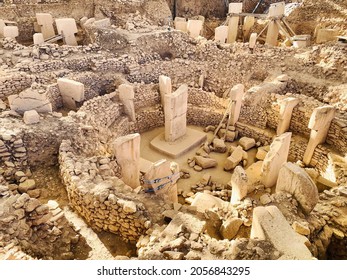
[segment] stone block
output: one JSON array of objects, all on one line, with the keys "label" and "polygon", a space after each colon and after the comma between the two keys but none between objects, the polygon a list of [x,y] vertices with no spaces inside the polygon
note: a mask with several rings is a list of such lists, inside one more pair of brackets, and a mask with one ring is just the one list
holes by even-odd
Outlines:
[{"label": "stone block", "polygon": [[280,169],[276,186],[276,192],[286,192],[292,194],[299,204],[305,213],[305,214],[309,214],[313,209],[318,202],[319,197],[318,194],[318,190],[315,184],[309,175],[305,171],[304,169],[300,167],[293,163],[287,162]]},{"label": "stone block", "polygon": [[23,120],[25,124],[32,124],[39,123],[40,121],[40,117],[36,110],[32,110],[24,112]]},{"label": "stone block", "polygon": [[34,45],[40,45],[44,43],[44,37],[42,33],[35,33],[33,36],[33,41]]},{"label": "stone block", "polygon": [[198,38],[201,32],[203,27],[203,21],[199,20],[188,20],[187,28],[188,34],[193,38]]},{"label": "stone block", "polygon": [[15,39],[19,35],[19,31],[17,26],[5,26],[3,29],[3,36],[6,38],[11,38]]},{"label": "stone block", "polygon": [[243,199],[247,195],[248,191],[248,179],[247,175],[245,171],[241,166],[237,166],[234,171],[231,178],[232,193],[230,202],[233,204],[238,202]]},{"label": "stone block", "polygon": [[242,161],[243,157],[243,152],[244,152],[241,146],[238,146],[226,160],[224,164],[224,170],[229,171],[233,169]]},{"label": "stone block", "polygon": [[228,26],[220,26],[215,29],[215,41],[218,42],[222,43],[226,43],[228,35]]},{"label": "stone block", "polygon": [[256,143],[256,142],[253,138],[243,137],[239,140],[239,142],[240,146],[246,151],[254,147]]},{"label": "stone block", "polygon": [[256,207],[253,212],[253,221],[251,231],[251,239],[257,238],[261,240],[269,240],[282,255],[279,259],[296,260],[307,260],[312,259],[312,255],[306,246],[307,238],[304,237],[295,232],[289,224],[279,209],[275,206],[270,206],[266,207]]},{"label": "stone block", "polygon": [[216,197],[206,193],[198,193],[193,200],[191,204],[192,206],[196,206],[198,212],[206,213],[204,212],[207,210],[209,210],[215,207],[220,208],[224,208],[222,207],[226,205],[226,202]]},{"label": "stone block", "polygon": [[13,110],[19,113],[23,113],[26,111],[35,110],[39,113],[48,113],[52,112],[52,105],[46,95],[47,94],[41,94],[31,89],[28,89],[24,91],[17,95],[10,95],[8,98],[9,103],[11,110]]},{"label": "stone block", "polygon": [[317,30],[316,43],[318,44],[325,43],[331,41],[337,41],[337,36],[339,35],[339,31],[336,29],[319,29]]}]

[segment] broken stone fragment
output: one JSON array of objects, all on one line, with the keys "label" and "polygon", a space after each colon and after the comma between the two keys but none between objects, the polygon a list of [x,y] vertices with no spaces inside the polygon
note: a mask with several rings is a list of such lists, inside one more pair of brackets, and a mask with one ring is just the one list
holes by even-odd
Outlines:
[{"label": "broken stone fragment", "polygon": [[243,220],[235,217],[232,217],[223,222],[223,223],[220,229],[220,232],[224,239],[232,240],[237,234],[240,228],[243,223]]},{"label": "broken stone fragment", "polygon": [[302,235],[308,235],[310,234],[310,230],[309,227],[303,224],[296,221],[292,224],[293,229],[298,233]]},{"label": "broken stone fragment", "polygon": [[35,181],[33,179],[29,179],[19,184],[18,191],[21,193],[25,193],[29,191],[30,190],[31,190],[35,189],[36,185]]},{"label": "broken stone fragment", "polygon": [[38,114],[36,110],[32,110],[24,112],[23,120],[25,124],[32,124],[39,123],[40,121],[40,115]]},{"label": "broken stone fragment", "polygon": [[239,143],[244,150],[246,151],[252,148],[256,145],[256,141],[253,138],[243,137],[239,140]]},{"label": "broken stone fragment", "polygon": [[221,208],[225,205],[226,202],[216,197],[206,193],[198,193],[193,200],[191,204],[191,206],[196,206],[197,211],[200,212],[205,213],[205,210],[208,210],[214,208],[214,207]]},{"label": "broken stone fragment", "polygon": [[231,198],[231,203],[235,203],[241,200],[247,195],[248,189],[248,179],[247,175],[245,171],[242,167],[238,166],[239,167],[236,167],[231,178],[232,193]]},{"label": "broken stone fragment", "polygon": [[243,152],[244,152],[241,146],[238,146],[226,160],[224,164],[224,170],[228,171],[233,169],[242,161],[243,157]]},{"label": "broken stone fragment", "polygon": [[227,149],[227,148],[223,140],[221,139],[215,138],[213,141],[213,150],[218,153],[225,153]]},{"label": "broken stone fragment", "polygon": [[203,156],[195,156],[194,159],[195,163],[200,166],[200,167],[204,169],[216,167],[218,164],[218,163],[215,159],[202,157]]}]

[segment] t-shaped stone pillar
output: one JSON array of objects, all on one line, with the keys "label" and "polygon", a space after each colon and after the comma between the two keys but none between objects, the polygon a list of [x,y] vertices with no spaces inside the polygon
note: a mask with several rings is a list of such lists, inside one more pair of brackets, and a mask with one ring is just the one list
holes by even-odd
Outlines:
[{"label": "t-shaped stone pillar", "polygon": [[226,43],[228,36],[228,26],[220,26],[215,29],[215,41],[218,42],[222,43]]},{"label": "t-shaped stone pillar", "polygon": [[84,84],[81,83],[76,81],[65,78],[59,78],[57,81],[59,90],[61,94],[63,101],[64,106],[69,109],[75,110],[77,108],[76,103],[77,102],[82,102],[84,99]]},{"label": "t-shaped stone pillar", "polygon": [[261,182],[267,187],[271,187],[275,185],[278,178],[278,176],[281,166],[286,162],[288,157],[291,138],[292,132],[287,132],[275,138],[270,147],[270,151],[267,154],[263,162],[261,170],[262,177]]},{"label": "t-shaped stone pillar", "polygon": [[118,87],[119,92],[119,98],[121,102],[124,106],[125,113],[128,115],[131,120],[132,121],[136,121],[136,118],[134,104],[134,95],[135,95],[134,91],[134,87],[131,85],[125,84],[123,84]]},{"label": "t-shaped stone pillar", "polygon": [[179,178],[179,167],[177,163],[168,161],[165,159],[156,162],[152,164],[151,168],[148,170],[144,176],[144,181],[146,189],[147,188],[146,192],[152,192],[161,197],[165,202],[170,203],[178,203],[177,186],[177,181]]},{"label": "t-shaped stone pillar", "polygon": [[188,34],[193,38],[198,38],[202,30],[203,26],[203,21],[201,20],[188,20],[187,27]]},{"label": "t-shaped stone pillar", "polygon": [[140,138],[141,140],[140,134],[136,133],[134,134],[128,135],[121,137],[117,138],[112,144],[112,148],[116,156],[117,162],[121,168],[121,179],[128,185],[134,189],[138,187],[140,184],[139,178],[140,174]]},{"label": "t-shaped stone pillar", "polygon": [[279,102],[280,106],[279,119],[279,121],[277,129],[277,136],[281,135],[282,133],[287,132],[290,126],[290,122],[292,117],[292,113],[295,106],[299,103],[299,99],[290,97],[284,99]]},{"label": "t-shaped stone pillar", "polygon": [[[228,23],[228,34],[227,43],[233,43],[235,42],[237,38],[239,21],[239,16],[235,15],[232,15]],[[243,5],[242,3],[230,3],[229,6],[229,13],[238,14],[242,13],[242,9]]]},{"label": "t-shaped stone pillar", "polygon": [[43,35],[44,39],[47,39],[55,36],[55,33],[53,25],[53,18],[51,14],[47,13],[37,13],[36,16],[37,22],[40,27],[41,32]]},{"label": "t-shaped stone pillar", "polygon": [[241,84],[236,84],[230,91],[230,98],[232,103],[231,106],[231,110],[230,114],[231,114],[230,124],[233,126],[235,125],[239,118],[242,104],[242,100],[244,93],[244,86]]},{"label": "t-shaped stone pillar", "polygon": [[185,84],[178,88],[175,92],[170,95],[165,95],[164,109],[165,119],[165,140],[168,142],[173,142],[186,134],[186,127],[188,94],[188,86]]},{"label": "t-shaped stone pillar", "polygon": [[273,46],[277,46],[278,44],[279,27],[280,23],[278,18],[280,18],[284,16],[285,8],[285,2],[278,2],[280,3],[275,3],[270,5],[268,17],[269,17],[271,21],[270,22],[268,28],[266,40],[266,44]]},{"label": "t-shaped stone pillar", "polygon": [[308,126],[311,130],[310,138],[304,155],[303,162],[307,165],[309,165],[317,145],[324,143],[326,139],[331,123],[335,116],[335,108],[332,106],[322,106],[324,107],[319,107],[314,110],[311,116],[310,121]]},{"label": "t-shaped stone pillar", "polygon": [[63,18],[61,19],[57,19],[55,20],[57,27],[58,33],[63,36],[64,43],[67,45],[73,46],[77,46],[77,41],[75,35],[78,31],[75,19],[71,18]]}]

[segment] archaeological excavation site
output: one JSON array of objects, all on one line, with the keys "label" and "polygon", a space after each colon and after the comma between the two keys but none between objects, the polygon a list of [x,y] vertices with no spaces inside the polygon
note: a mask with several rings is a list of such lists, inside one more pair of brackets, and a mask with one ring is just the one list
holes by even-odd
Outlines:
[{"label": "archaeological excavation site", "polygon": [[347,260],[347,0],[244,0],[0,0],[0,260]]}]

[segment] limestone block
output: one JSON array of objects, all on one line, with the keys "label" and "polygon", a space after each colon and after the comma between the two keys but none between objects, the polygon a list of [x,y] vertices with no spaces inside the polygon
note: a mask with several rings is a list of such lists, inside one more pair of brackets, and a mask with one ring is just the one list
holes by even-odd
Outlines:
[{"label": "limestone block", "polygon": [[159,77],[159,90],[161,98],[162,105],[164,106],[165,96],[166,95],[171,95],[172,93],[172,87],[171,78],[163,75],[162,75],[160,76]]},{"label": "limestone block", "polygon": [[318,29],[317,32],[316,43],[319,44],[331,41],[336,41],[337,39],[338,34],[339,36],[339,31],[336,29]]},{"label": "limestone block", "polygon": [[6,37],[11,38],[15,39],[14,38],[18,37],[19,33],[18,27],[16,26],[5,26],[3,29],[3,35],[6,39]]},{"label": "limestone block", "polygon": [[269,10],[268,17],[276,17],[283,16],[285,12],[285,2],[280,2],[272,4],[271,3]]},{"label": "limestone block", "polygon": [[279,122],[277,129],[277,136],[281,135],[282,133],[287,132],[290,126],[290,122],[292,117],[292,113],[295,106],[297,106],[299,102],[299,98],[294,98],[290,97],[284,99],[279,102],[280,103]]},{"label": "limestone block", "polygon": [[55,20],[57,27],[58,34],[63,35],[64,43],[67,45],[73,46],[77,46],[77,41],[75,35],[78,31],[75,19],[71,18],[60,18],[62,19],[57,19]]},{"label": "limestone block", "polygon": [[93,25],[99,28],[104,28],[111,27],[111,23],[110,18],[104,18],[106,19],[97,20],[93,22]]},{"label": "limestone block", "polygon": [[32,110],[24,112],[23,120],[25,124],[34,124],[40,122],[40,117],[36,110]]},{"label": "limestone block", "polygon": [[33,36],[33,41],[34,45],[40,45],[44,43],[44,37],[42,33],[35,33]]},{"label": "limestone block", "polygon": [[256,142],[253,138],[243,137],[239,140],[239,142],[240,146],[246,151],[254,147],[256,143]]},{"label": "limestone block", "polygon": [[40,31],[43,35],[44,39],[47,39],[55,36],[55,33],[53,25],[53,18],[51,14],[47,13],[36,13],[36,16],[37,22],[40,27]]},{"label": "limestone block", "polygon": [[188,92],[188,85],[181,85],[175,92],[170,95],[165,95],[164,109],[165,119],[165,140],[168,142],[173,142],[186,134],[187,119],[186,114],[187,114]]},{"label": "limestone block", "polygon": [[195,156],[194,159],[197,165],[198,165],[204,169],[212,168],[218,165],[218,163],[215,159],[211,158],[207,158],[200,156]]},{"label": "limestone block", "polygon": [[275,206],[270,206],[266,207],[256,207],[253,212],[253,219],[251,231],[251,238],[257,238],[261,240],[267,240],[271,242],[277,250],[282,253],[281,259],[296,260],[308,260],[312,258],[312,256],[305,244],[308,240],[294,231],[278,208]]},{"label": "limestone block", "polygon": [[242,219],[234,217],[231,217],[224,221],[220,229],[220,232],[223,238],[226,239],[230,240],[234,238],[237,234],[240,228],[243,223]]},{"label": "limestone block", "polygon": [[296,221],[292,224],[292,227],[295,231],[296,232],[302,235],[306,235],[306,236],[310,234],[310,230],[308,226],[303,224]]},{"label": "limestone block", "polygon": [[203,26],[203,21],[199,20],[188,20],[187,29],[189,35],[193,38],[198,38],[202,30]]},{"label": "limestone block", "polygon": [[259,147],[257,151],[256,158],[259,160],[264,160],[270,148],[270,146],[262,146],[264,147]]},{"label": "limestone block", "polygon": [[112,144],[112,150],[115,154],[117,159],[117,163],[121,166],[121,179],[128,185],[134,189],[136,189],[140,184],[139,178],[140,174],[140,168],[139,164],[140,160],[140,140],[141,138],[139,133],[133,134],[117,138]]},{"label": "limestone block", "polygon": [[151,168],[148,170],[144,176],[145,187],[149,191],[153,192],[160,197],[167,203],[178,203],[177,182],[180,176],[179,173],[179,167],[177,163],[168,161],[165,159],[156,162],[152,164]]},{"label": "limestone block", "polygon": [[231,13],[238,13],[236,14],[242,13],[243,3],[230,3],[229,6],[228,12]]},{"label": "limestone block", "polygon": [[212,142],[214,152],[220,153],[224,153],[226,152],[227,148],[224,141],[223,140],[223,139],[214,138],[213,143]]},{"label": "limestone block", "polygon": [[228,35],[228,26],[220,26],[215,29],[215,41],[218,42],[222,43],[226,43]]},{"label": "limestone block", "polygon": [[204,212],[207,210],[209,210],[215,207],[218,208],[223,208],[223,206],[227,203],[221,199],[206,193],[201,193],[200,191],[195,197],[192,202],[191,205],[196,207],[198,212],[206,213]]},{"label": "limestone block", "polygon": [[233,204],[241,200],[245,197],[246,197],[248,190],[248,178],[246,172],[241,166],[237,166],[235,169],[231,178],[232,193],[230,202]]},{"label": "limestone block", "polygon": [[305,214],[309,214],[313,209],[317,203],[319,198],[318,194],[318,190],[315,184],[309,175],[305,171],[304,169],[290,162],[286,162],[280,169],[278,178],[276,186],[276,192],[286,192],[292,194],[298,202]]},{"label": "limestone block", "polygon": [[173,237],[178,235],[182,230],[182,226],[184,226],[189,232],[197,234],[200,234],[204,232],[206,228],[206,222],[201,220],[196,217],[192,215],[180,212],[172,219],[172,220],[169,224],[164,230],[163,232],[163,236]]},{"label": "limestone block", "polygon": [[84,84],[81,83],[70,79],[64,78],[59,78],[57,81],[60,93],[61,93],[63,100],[64,106],[65,106],[70,109],[76,109],[76,105],[75,102],[82,102],[84,99]]},{"label": "limestone block", "polygon": [[132,121],[136,121],[135,109],[134,104],[134,99],[135,95],[134,88],[132,85],[125,84],[123,84],[118,87],[119,92],[119,98],[121,102],[124,106],[125,113],[128,115],[131,120]]},{"label": "limestone block", "polygon": [[238,146],[226,160],[224,164],[224,170],[228,171],[233,169],[242,161],[243,157],[243,152],[244,152],[241,146]]},{"label": "limestone block", "polygon": [[312,114],[308,126],[311,130],[310,139],[308,144],[304,155],[303,162],[307,165],[309,165],[317,145],[324,143],[326,139],[331,123],[335,116],[335,108],[332,106],[323,106],[315,109]]},{"label": "limestone block", "polygon": [[46,95],[47,94],[41,94],[31,89],[28,89],[24,91],[17,95],[10,95],[8,98],[10,108],[18,113],[23,113],[26,111],[35,110],[39,113],[47,113],[52,112],[52,105]]},{"label": "limestone block", "polygon": [[279,171],[282,165],[287,162],[288,157],[291,138],[292,132],[287,132],[277,137],[276,137],[270,146],[270,150],[266,156],[263,163],[262,168],[262,183],[267,187],[271,187],[275,185],[278,177]]},{"label": "limestone block", "polygon": [[174,26],[176,30],[179,30],[184,32],[188,32],[187,26],[187,22],[185,18],[177,17],[176,17],[174,21]]},{"label": "limestone block", "polygon": [[252,33],[250,36],[249,43],[249,47],[250,49],[254,49],[255,45],[256,45],[257,37],[257,33]]}]

